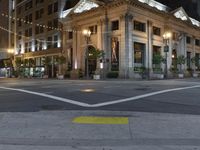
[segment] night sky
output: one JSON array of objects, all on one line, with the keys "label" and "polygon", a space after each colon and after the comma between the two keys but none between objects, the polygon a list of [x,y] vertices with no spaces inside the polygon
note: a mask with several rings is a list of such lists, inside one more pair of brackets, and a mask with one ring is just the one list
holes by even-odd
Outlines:
[{"label": "night sky", "polygon": [[197,4],[193,2],[191,1],[193,0],[155,0],[157,1],[168,6],[173,10],[182,6],[188,15],[193,18],[200,20],[200,17],[197,12]]}]

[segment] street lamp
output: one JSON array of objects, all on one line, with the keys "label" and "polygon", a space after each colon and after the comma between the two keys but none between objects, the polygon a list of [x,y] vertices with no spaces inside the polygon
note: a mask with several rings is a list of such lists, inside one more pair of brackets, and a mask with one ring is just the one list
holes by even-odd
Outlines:
[{"label": "street lamp", "polygon": [[165,32],[163,35],[163,39],[165,46],[164,45],[165,59],[165,71],[164,75],[165,73],[165,78],[167,78],[168,71],[167,73],[168,70],[167,63],[167,54],[169,51],[169,41],[171,37],[171,33],[169,32]]},{"label": "street lamp", "polygon": [[82,32],[83,36],[84,35],[86,42],[86,48],[87,46],[86,51],[86,76],[88,80],[89,78],[89,70],[88,61],[89,61],[88,58],[89,60],[88,56],[89,58],[88,53],[89,53],[88,50],[88,46],[90,38],[91,32],[90,30],[86,29],[85,28]]}]

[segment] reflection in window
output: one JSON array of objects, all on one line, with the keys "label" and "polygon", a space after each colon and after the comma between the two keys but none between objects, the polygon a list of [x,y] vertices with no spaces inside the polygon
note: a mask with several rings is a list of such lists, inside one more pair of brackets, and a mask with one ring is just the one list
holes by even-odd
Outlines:
[{"label": "reflection in window", "polygon": [[136,42],[134,42],[134,63],[143,64],[144,66],[144,56],[145,48],[145,44]]}]

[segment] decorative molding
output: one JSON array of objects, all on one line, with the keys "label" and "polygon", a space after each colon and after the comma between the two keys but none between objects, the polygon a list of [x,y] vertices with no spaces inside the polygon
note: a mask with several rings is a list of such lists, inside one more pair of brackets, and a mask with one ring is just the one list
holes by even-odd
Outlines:
[{"label": "decorative molding", "polygon": [[26,53],[23,54],[24,58],[34,57],[45,56],[56,54],[60,54],[61,52],[61,48],[57,49],[59,48],[54,48],[52,49],[39,51]]},{"label": "decorative molding", "polygon": [[133,15],[128,12],[124,14],[123,13],[120,17],[120,20],[124,20],[127,19],[128,21],[132,21],[133,19]]}]

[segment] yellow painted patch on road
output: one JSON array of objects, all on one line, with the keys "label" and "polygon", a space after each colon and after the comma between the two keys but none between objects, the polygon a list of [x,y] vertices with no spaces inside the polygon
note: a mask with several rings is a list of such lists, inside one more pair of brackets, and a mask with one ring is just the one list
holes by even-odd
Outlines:
[{"label": "yellow painted patch on road", "polygon": [[128,124],[129,122],[128,117],[102,117],[86,116],[80,116],[82,117],[77,117],[73,119],[73,123],[82,124]]}]

